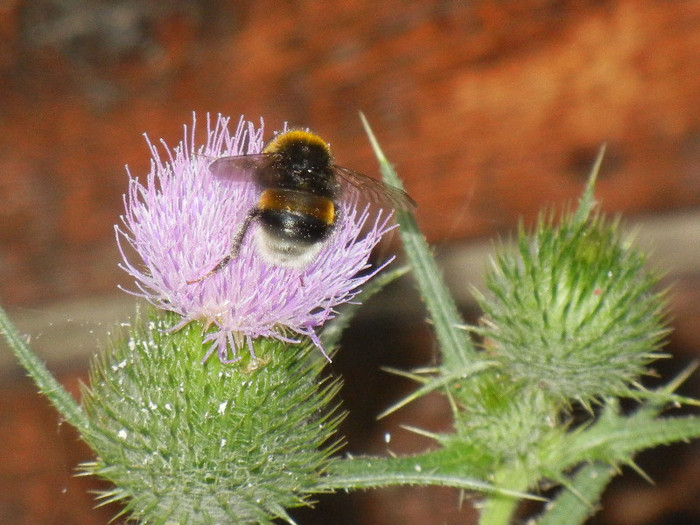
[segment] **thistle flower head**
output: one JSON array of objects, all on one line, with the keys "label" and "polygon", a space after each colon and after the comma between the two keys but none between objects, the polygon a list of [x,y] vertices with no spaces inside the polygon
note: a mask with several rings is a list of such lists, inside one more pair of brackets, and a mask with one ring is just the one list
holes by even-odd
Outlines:
[{"label": "thistle flower head", "polygon": [[[307,336],[323,351],[315,330],[334,316],[334,308],[353,299],[362,284],[381,268],[368,271],[370,253],[383,234],[393,227],[389,224],[390,214],[381,212],[374,215],[351,199],[340,202],[337,221],[332,233],[312,261],[300,268],[275,265],[261,257],[255,241],[256,224],[254,220],[235,257],[220,270],[200,280],[230,253],[235,233],[257,201],[259,190],[252,182],[238,182],[216,177],[207,169],[212,158],[260,153],[263,148],[263,128],[240,120],[233,134],[229,130],[229,119],[219,116],[213,124],[208,117],[206,143],[198,148],[195,142],[195,121],[181,143],[171,151],[163,142],[167,157],[163,158],[154,144],[148,142],[152,156],[150,172],[143,183],[131,175],[121,225],[116,227],[117,240],[124,260],[122,268],[136,280],[134,294],[142,297],[157,307],[178,313],[182,318],[175,330],[197,319],[210,328],[205,339],[213,344],[204,359],[216,351],[222,361],[238,360],[238,348],[246,344],[254,357],[252,341],[261,336],[294,343],[296,335]],[[125,246],[131,244],[142,260],[142,264],[131,262]]]},{"label": "thistle flower head", "polygon": [[100,495],[102,502],[122,501],[130,521],[142,523],[249,523],[272,524],[275,517],[294,524],[286,509],[308,505],[314,494],[325,491],[319,484],[343,441],[335,434],[343,415],[333,402],[340,385],[321,376],[324,363],[319,359],[310,359],[311,344],[288,346],[273,339],[262,339],[255,346],[277,356],[267,366],[253,370],[214,362],[207,366],[193,367],[189,364],[203,353],[205,345],[197,327],[189,325],[175,333],[166,333],[174,315],[152,312],[147,319],[139,318],[122,337],[115,337],[92,363],[89,386],[83,386],[82,405],[91,422],[83,437],[96,453],[96,460],[81,465],[83,472],[98,475],[115,485]]},{"label": "thistle flower head", "polygon": [[559,398],[580,400],[586,403],[611,395],[633,395],[635,386],[649,363],[662,355],[657,352],[666,334],[664,323],[665,302],[662,293],[655,293],[656,275],[644,269],[644,255],[619,237],[617,224],[594,212],[588,219],[579,221],[568,213],[557,227],[545,215],[531,236],[521,230],[516,251],[500,253],[486,280],[492,296],[479,298],[485,313],[485,326],[480,332],[514,377],[547,390]]}]

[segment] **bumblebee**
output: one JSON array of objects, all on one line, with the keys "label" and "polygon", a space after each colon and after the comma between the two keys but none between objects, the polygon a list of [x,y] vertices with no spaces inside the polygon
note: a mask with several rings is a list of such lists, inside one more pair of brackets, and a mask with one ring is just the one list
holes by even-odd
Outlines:
[{"label": "bumblebee", "polygon": [[381,206],[402,209],[416,207],[414,200],[404,191],[349,169],[334,164],[329,145],[317,135],[308,131],[295,129],[279,133],[269,142],[260,154],[222,157],[213,160],[208,167],[211,173],[218,178],[234,181],[253,181],[259,192],[258,200],[234,234],[231,251],[207,274],[193,282],[197,282],[219,271],[237,256],[252,223],[257,222],[259,226],[254,232],[257,251],[269,263],[281,266],[303,268],[313,260],[337,224],[339,213],[338,203],[354,193],[363,199]]}]

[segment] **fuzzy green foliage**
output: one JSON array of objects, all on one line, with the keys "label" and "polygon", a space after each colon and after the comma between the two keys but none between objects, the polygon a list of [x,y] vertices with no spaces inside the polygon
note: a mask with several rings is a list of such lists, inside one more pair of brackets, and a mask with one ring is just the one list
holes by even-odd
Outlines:
[{"label": "fuzzy green foliage", "polygon": [[82,465],[84,473],[96,474],[113,482],[117,487],[101,496],[105,501],[124,500],[127,514],[143,523],[267,523],[278,517],[291,520],[284,509],[307,504],[310,493],[319,492],[318,484],[339,444],[332,437],[342,415],[329,407],[339,387],[338,382],[325,382],[319,377],[324,361],[312,357],[318,350],[305,346],[285,345],[274,340],[258,339],[255,352],[263,362],[226,365],[213,358],[203,365],[199,361],[204,353],[200,326],[187,327],[173,334],[167,331],[173,319],[164,314],[133,331],[94,361],[89,388],[83,390],[83,406],[90,420],[90,430],[83,436],[99,457],[95,462]]},{"label": "fuzzy green foliage", "polygon": [[448,390],[454,402],[455,409],[455,434],[445,436],[445,443],[456,441],[474,448],[489,458],[489,468],[512,461],[534,464],[540,463],[532,454],[536,454],[544,442],[558,439],[563,431],[562,427],[557,426],[558,418],[557,411],[542,390],[514,381],[506,375],[497,371],[490,370],[466,384],[462,382],[452,382]]},{"label": "fuzzy green foliage", "polygon": [[[440,366],[436,377],[427,380],[423,390],[442,383],[451,400],[455,419],[455,433],[437,436],[444,448],[480,451],[479,462],[487,465],[484,477],[495,479],[499,488],[531,489],[546,478],[566,483],[566,471],[585,461],[600,460],[615,464],[632,462],[633,454],[645,447],[629,447],[618,455],[603,435],[593,435],[594,426],[585,425],[572,435],[568,408],[574,400],[588,406],[619,397],[651,397],[655,394],[642,391],[638,381],[654,358],[666,332],[663,316],[665,306],[664,295],[653,291],[657,279],[644,269],[644,256],[619,239],[616,225],[593,213],[577,213],[565,213],[557,223],[551,214],[541,218],[535,231],[529,234],[521,228],[514,250],[501,249],[486,280],[490,296],[478,295],[484,313],[482,326],[469,328],[483,337],[481,358],[491,365],[469,375]],[[594,454],[592,449],[576,458],[571,454],[573,435],[585,443],[600,442],[602,447]],[[667,394],[658,394],[657,402],[669,401]],[[619,418],[619,429],[630,423],[625,418]],[[652,421],[645,429],[653,429]]]},{"label": "fuzzy green foliage", "polygon": [[616,223],[607,221],[596,213],[580,223],[572,214],[566,214],[557,226],[550,217],[541,219],[535,231],[528,235],[521,229],[515,251],[501,251],[486,279],[491,296],[479,296],[485,323],[477,330],[483,337],[489,353],[504,364],[503,371],[514,380],[532,384],[561,400],[578,400],[586,404],[606,396],[634,396],[631,387],[645,371],[649,362],[661,355],[657,353],[667,332],[663,318],[665,302],[662,294],[652,291],[658,279],[643,268],[645,260],[643,255],[620,238]]},{"label": "fuzzy green foliage", "polygon": [[[435,474],[468,473],[476,479],[487,479],[495,489],[480,504],[480,525],[501,525],[512,522],[519,502],[506,492],[537,492],[542,483],[559,483],[565,488],[533,523],[580,523],[594,511],[604,487],[622,464],[634,467],[634,454],[648,448],[700,435],[700,418],[659,418],[663,406],[699,403],[673,394],[682,377],[658,391],[647,391],[639,382],[651,361],[661,356],[658,351],[668,331],[664,321],[665,295],[654,291],[658,278],[644,268],[645,257],[620,237],[617,225],[595,211],[594,182],[602,161],[602,148],[576,211],[559,216],[543,215],[532,234],[521,229],[514,249],[501,249],[487,278],[488,295],[476,294],[484,313],[480,327],[471,327],[460,320],[448,291],[432,265],[428,246],[415,240],[420,237],[414,222],[399,214],[402,240],[437,335],[441,360],[437,367],[410,372],[389,370],[421,384],[417,390],[381,413],[385,415],[430,392],[443,392],[449,400],[454,419],[454,432],[437,434],[414,428],[417,433],[434,438],[440,446]],[[399,179],[368,129],[385,181],[394,184]],[[631,416],[620,412],[618,399],[627,396],[642,402]],[[459,331],[480,335],[481,352],[460,338]],[[576,401],[588,410],[575,420],[570,409]],[[344,468],[342,463],[333,466],[334,472]],[[592,406],[600,406],[598,418]]]}]

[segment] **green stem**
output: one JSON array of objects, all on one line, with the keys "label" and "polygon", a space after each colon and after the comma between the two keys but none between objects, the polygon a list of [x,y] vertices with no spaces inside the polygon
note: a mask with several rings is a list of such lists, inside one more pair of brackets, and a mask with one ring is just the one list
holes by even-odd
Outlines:
[{"label": "green stem", "polygon": [[[519,498],[498,494],[493,494],[486,498],[483,503],[482,509],[480,514],[479,525],[507,525],[511,523],[514,514],[520,502]],[[527,490],[528,480],[524,470],[511,468],[507,468],[497,472],[494,479],[494,484],[504,490],[509,490],[515,493],[522,493]]]},{"label": "green stem", "polygon": [[353,490],[403,485],[445,486],[500,496],[507,500],[533,499],[538,500],[543,499],[538,497],[479,479],[478,474],[468,472],[469,466],[463,462],[456,462],[449,451],[444,449],[407,457],[361,457],[336,460],[329,466],[328,475],[320,480],[320,490]]},{"label": "green stem", "polygon": [[0,329],[20,363],[27,371],[39,389],[49,400],[65,419],[82,433],[88,431],[89,425],[87,417],[73,398],[52,375],[40,359],[29,347],[10,320],[4,310],[0,306]]},{"label": "green stem", "polygon": [[550,504],[544,514],[536,521],[536,525],[582,524],[597,510],[601,495],[609,482],[617,472],[614,467],[600,462],[595,462],[581,468],[572,479],[570,486],[562,489],[556,499]]}]

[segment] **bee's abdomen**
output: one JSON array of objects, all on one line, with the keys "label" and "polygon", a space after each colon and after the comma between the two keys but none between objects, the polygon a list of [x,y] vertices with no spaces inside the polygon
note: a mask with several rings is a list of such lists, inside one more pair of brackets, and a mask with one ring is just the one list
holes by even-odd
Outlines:
[{"label": "bee's abdomen", "polygon": [[257,207],[259,220],[268,233],[277,237],[307,243],[315,243],[326,238],[334,226],[336,213],[335,205],[331,199],[306,192],[290,190],[268,190],[263,191]]}]

